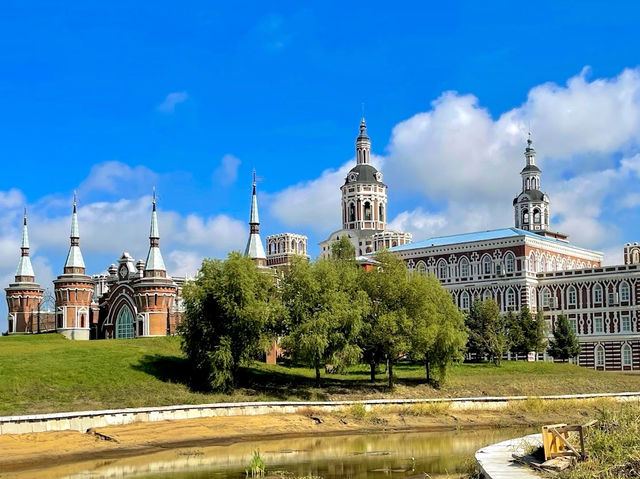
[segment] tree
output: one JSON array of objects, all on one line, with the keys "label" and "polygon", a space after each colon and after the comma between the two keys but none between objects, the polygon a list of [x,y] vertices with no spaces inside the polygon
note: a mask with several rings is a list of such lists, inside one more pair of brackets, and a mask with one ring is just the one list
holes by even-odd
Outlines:
[{"label": "tree", "polygon": [[353,260],[355,257],[355,248],[347,236],[343,235],[339,240],[331,244],[331,257],[336,260]]},{"label": "tree", "polygon": [[509,342],[509,350],[513,353],[527,355],[529,351],[535,350],[535,329],[536,325],[530,311],[526,305],[524,305],[517,316],[511,311],[507,314],[506,319]]},{"label": "tree", "polygon": [[481,356],[487,355],[492,362],[497,366],[501,366],[501,360],[508,344],[507,327],[505,318],[500,314],[500,310],[496,301],[491,299],[480,301],[476,301],[472,306],[467,318],[466,323],[469,337],[468,346]]},{"label": "tree", "polygon": [[581,350],[576,334],[569,324],[566,315],[561,314],[556,318],[555,327],[553,333],[553,338],[550,342],[548,350],[549,354],[555,359],[561,359],[564,363],[569,359],[577,356],[580,354]]},{"label": "tree", "polygon": [[539,310],[536,315],[533,326],[532,331],[532,346],[531,350],[536,352],[537,354],[546,349],[547,345],[547,327],[543,311]]},{"label": "tree", "polygon": [[259,270],[251,260],[237,252],[231,252],[225,261],[205,259],[195,280],[184,285],[183,292],[185,315],[180,327],[183,350],[194,367],[199,385],[206,384],[218,391],[230,391],[236,384],[239,366],[269,349],[275,336],[273,327],[277,318],[282,316],[283,311],[276,292],[273,278]]},{"label": "tree", "polygon": [[329,363],[339,367],[354,363],[359,359],[361,353],[358,343],[364,315],[368,312],[369,302],[365,292],[358,288],[358,270],[353,261],[332,258],[328,260],[321,259],[313,263],[296,258],[285,272],[280,285],[283,304],[288,313],[285,324],[285,335],[281,342],[283,349],[287,351],[293,359],[301,361],[315,369],[315,383],[319,388],[321,377],[320,369]]},{"label": "tree", "polygon": [[456,361],[462,360],[467,337],[464,326],[464,317],[455,304],[449,292],[444,289],[438,279],[431,275],[427,277],[416,275],[410,278],[407,303],[412,324],[410,339],[412,357],[417,360],[424,361],[426,381],[431,382],[431,370],[435,369],[438,381],[443,383],[449,366]]}]

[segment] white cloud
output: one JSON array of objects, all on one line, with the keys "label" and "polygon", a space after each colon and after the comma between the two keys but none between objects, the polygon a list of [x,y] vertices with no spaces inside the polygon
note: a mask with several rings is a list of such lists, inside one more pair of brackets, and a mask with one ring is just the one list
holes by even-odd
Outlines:
[{"label": "white cloud", "polygon": [[162,103],[157,106],[155,110],[165,113],[172,113],[175,111],[176,105],[180,104],[184,102],[188,99],[188,94],[184,91],[180,92],[173,92],[168,94]]},{"label": "white cloud", "polygon": [[94,193],[99,193],[122,194],[126,191],[147,191],[151,192],[151,188],[156,185],[159,179],[159,175],[150,169],[144,166],[138,166],[132,167],[124,163],[117,161],[108,161],[93,166],[90,171],[89,175],[80,185],[78,189],[80,200],[85,194]]},{"label": "white cloud", "polygon": [[242,161],[230,154],[226,155],[224,155],[218,168],[214,172],[213,177],[215,181],[225,186],[235,183],[238,175],[238,168]]}]

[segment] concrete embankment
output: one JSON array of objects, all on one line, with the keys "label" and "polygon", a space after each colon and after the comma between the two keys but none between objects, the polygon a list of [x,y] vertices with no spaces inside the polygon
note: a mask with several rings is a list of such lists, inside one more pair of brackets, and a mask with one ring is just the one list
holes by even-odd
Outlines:
[{"label": "concrete embankment", "polygon": [[541,434],[532,434],[522,437],[508,440],[487,446],[477,451],[475,457],[478,466],[485,479],[539,479],[540,477],[529,468],[525,466],[512,462],[512,454],[524,455],[526,446],[542,446],[542,440]]},{"label": "concrete embankment", "polygon": [[[247,402],[168,406],[96,411],[86,411],[46,414],[0,417],[0,434],[18,434],[68,430],[84,432],[91,428],[152,422],[230,416],[252,416],[270,414],[296,414],[312,409],[316,411],[327,412],[339,411],[356,403],[363,404],[367,411],[383,407],[404,406],[419,404],[445,403],[451,410],[498,410],[511,404],[532,399],[525,396],[509,397],[447,398],[439,399],[388,399],[357,401],[339,401],[323,402],[319,401],[283,402]],[[640,392],[625,393],[542,396],[536,397],[547,401],[579,399],[610,398],[619,402],[632,401],[640,401]]]}]

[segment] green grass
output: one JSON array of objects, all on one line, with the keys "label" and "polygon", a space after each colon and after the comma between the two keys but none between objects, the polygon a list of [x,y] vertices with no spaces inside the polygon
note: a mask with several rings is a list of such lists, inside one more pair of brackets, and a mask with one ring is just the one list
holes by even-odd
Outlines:
[{"label": "green grass", "polygon": [[[381,370],[376,382],[370,383],[368,365],[354,367],[344,374],[323,375],[323,388],[314,388],[314,370],[299,367],[271,366],[257,362],[241,370],[240,387],[231,395],[195,392],[189,389],[186,380],[187,365],[180,350],[180,339],[175,337],[109,341],[69,341],[58,335],[0,337],[0,415],[23,414],[64,411],[249,400],[325,400],[400,397],[410,398],[562,394],[596,392],[640,391],[640,375],[593,371],[568,364],[506,362],[499,368],[489,364],[465,364],[452,368],[447,382],[438,390],[424,383],[424,368],[418,365],[400,364],[393,368],[397,376],[395,390],[389,391]],[[431,412],[416,409],[416,413],[426,414]]]}]

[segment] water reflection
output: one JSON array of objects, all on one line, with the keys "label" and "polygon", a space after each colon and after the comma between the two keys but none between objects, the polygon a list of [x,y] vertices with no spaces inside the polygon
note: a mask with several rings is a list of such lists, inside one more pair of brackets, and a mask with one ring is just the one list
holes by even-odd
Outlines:
[{"label": "water reflection", "polygon": [[342,478],[364,479],[393,477],[394,478],[425,477],[424,472],[433,477],[455,477],[467,468],[476,450],[488,444],[529,433],[529,430],[504,429],[500,430],[458,431],[419,433],[400,433],[294,438],[244,442],[237,444],[175,449],[134,457],[70,464],[39,471],[33,477],[62,477],[74,479],[123,478],[160,479],[243,478],[254,451],[258,449],[267,466],[267,472],[284,471],[299,476],[319,476],[325,479]]}]

